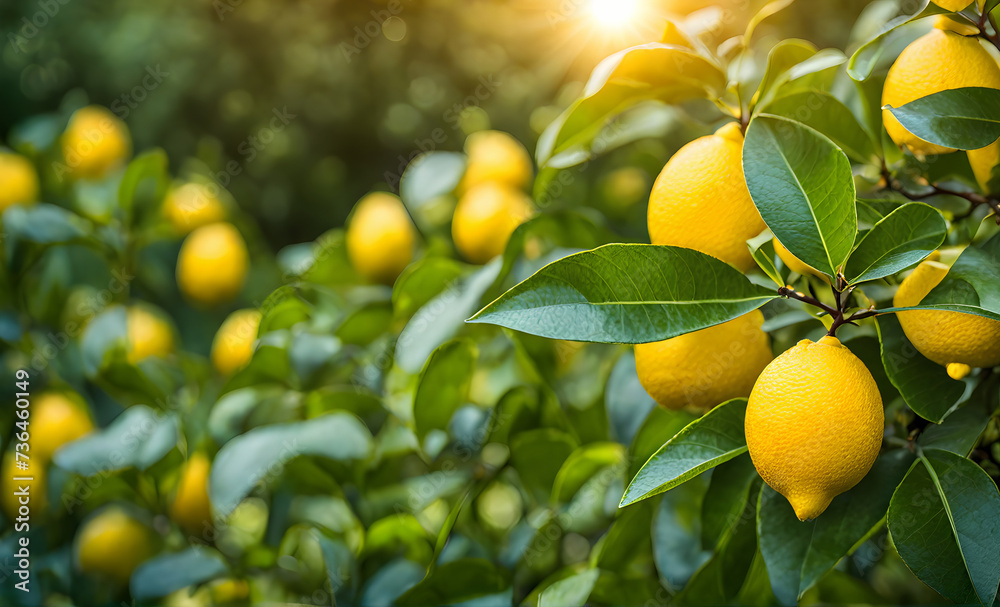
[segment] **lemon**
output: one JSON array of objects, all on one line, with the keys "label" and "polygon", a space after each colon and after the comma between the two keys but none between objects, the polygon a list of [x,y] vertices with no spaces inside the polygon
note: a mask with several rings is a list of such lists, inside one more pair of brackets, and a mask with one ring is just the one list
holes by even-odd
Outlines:
[{"label": "lemon", "polygon": [[170,324],[166,321],[161,312],[155,311],[149,306],[143,305],[131,306],[126,310],[126,320],[129,362],[135,364],[149,357],[164,357],[174,352],[174,333]]},{"label": "lemon", "polygon": [[170,509],[171,516],[188,534],[197,535],[206,533],[211,522],[211,506],[208,494],[208,486],[211,464],[207,456],[202,453],[195,453],[184,466],[173,502]]},{"label": "lemon", "polygon": [[949,11],[956,12],[960,11],[969,6],[973,0],[935,0],[934,4]]},{"label": "lemon", "polygon": [[776,254],[789,269],[801,275],[805,275],[810,274],[824,279],[829,280],[826,275],[805,263],[799,259],[790,252],[775,238],[773,243]]},{"label": "lemon", "polygon": [[127,126],[106,108],[94,105],[85,107],[75,112],[72,116],[61,140],[63,157],[68,173],[74,178],[97,179],[103,177],[113,170],[122,166],[131,152],[131,141]]},{"label": "lemon", "polygon": [[[968,374],[972,367],[992,367],[1000,364],[1000,321],[964,313],[936,310],[898,312],[897,316],[904,333],[916,349],[927,358],[946,367],[952,377],[959,379]],[[917,306],[928,293],[944,279],[950,268],[938,261],[940,255],[935,252],[902,281],[894,297],[893,306],[898,307]]]},{"label": "lemon", "polygon": [[58,448],[85,435],[93,430],[94,426],[88,414],[85,402],[78,395],[55,392],[48,392],[35,397],[30,406],[30,419],[29,434],[30,454],[34,461],[48,461]]},{"label": "lemon", "polygon": [[356,206],[347,229],[346,242],[349,257],[356,270],[368,280],[388,284],[392,284],[406,266],[412,261],[416,239],[415,227],[400,199],[394,195],[382,192],[373,192],[362,198]]},{"label": "lemon", "polygon": [[[2,463],[0,467],[0,490],[3,494],[0,498],[0,504],[3,508],[4,515],[11,521],[15,520],[19,515],[19,510],[23,505],[29,517],[37,517],[41,515],[47,503],[46,494],[46,471],[47,461],[30,456],[30,452],[26,453],[30,458],[24,461],[28,463],[28,470],[18,470],[15,452],[12,447],[4,453]],[[19,500],[23,497],[15,494],[23,487],[28,487],[28,504],[21,504]],[[26,481],[14,481],[15,477],[33,479]]]},{"label": "lemon", "polygon": [[213,191],[207,185],[191,182],[171,190],[164,201],[162,211],[164,216],[178,234],[186,235],[194,229],[208,224],[224,220],[226,216],[225,208]]},{"label": "lemon", "polygon": [[765,226],[749,194],[742,169],[743,136],[737,123],[729,123],[710,135],[699,138],[684,146],[671,157],[655,181],[650,196],[647,214],[648,229],[653,244],[678,246],[697,250],[716,257],[744,271],[755,265],[745,241],[760,233]]},{"label": "lemon", "polygon": [[999,140],[986,147],[975,150],[971,150],[967,152],[969,161],[976,179],[981,189],[984,194],[994,194],[1000,191],[1000,185],[996,185],[991,189],[990,182],[996,169],[1000,163],[1000,140]]},{"label": "lemon", "polygon": [[[961,25],[944,16],[937,16],[933,29],[910,44],[902,51],[888,72],[883,89],[882,104],[897,108],[914,100],[945,90],[968,87],[1000,88],[1000,68],[973,33],[979,31],[974,27]],[[946,153],[954,150],[921,140],[905,129],[888,110],[883,110],[884,125],[893,141],[900,146],[906,145],[917,155]]]},{"label": "lemon", "polygon": [[522,191],[494,182],[486,182],[469,189],[458,202],[452,220],[452,234],[456,247],[465,258],[474,263],[484,263],[503,252],[510,237],[515,229],[532,215],[533,209],[530,199]]},{"label": "lemon", "polygon": [[245,242],[239,232],[231,223],[218,222],[197,228],[187,236],[180,250],[176,272],[178,285],[185,296],[195,303],[212,306],[230,301],[240,293],[245,283],[249,264],[249,256]]},{"label": "lemon", "polygon": [[748,396],[759,374],[773,358],[768,335],[761,328],[764,319],[760,311],[756,310],[724,323],[663,341],[636,345],[635,350],[637,372],[640,382],[649,395],[662,406],[676,410],[686,406],[702,410],[707,410],[729,399]]},{"label": "lemon", "polygon": [[467,167],[459,190],[465,191],[477,185],[488,182],[496,182],[515,188],[523,188],[531,181],[533,174],[533,167],[531,158],[524,146],[515,138],[504,132],[492,130],[475,132],[466,139],[465,146],[467,157]]},{"label": "lemon", "polygon": [[81,572],[105,576],[120,583],[126,583],[136,567],[153,555],[154,539],[149,529],[119,507],[112,506],[103,510],[84,524],[78,533],[75,544],[76,565]]},{"label": "lemon", "polygon": [[865,476],[877,457],[882,441],[884,422],[882,402],[875,380],[861,361],[835,337],[825,336],[817,342],[803,340],[774,359],[762,372],[749,396],[745,422],[746,439],[752,461],[763,481],[787,498],[799,519],[805,521],[818,517],[836,496],[850,489]]},{"label": "lemon", "polygon": [[211,352],[211,361],[221,375],[230,375],[246,365],[252,357],[254,344],[256,340],[262,313],[255,309],[245,309],[236,311],[229,315],[220,327],[213,341]]},{"label": "lemon", "polygon": [[34,203],[38,197],[39,189],[38,177],[34,167],[25,157],[11,152],[0,152],[0,212],[13,205]]}]

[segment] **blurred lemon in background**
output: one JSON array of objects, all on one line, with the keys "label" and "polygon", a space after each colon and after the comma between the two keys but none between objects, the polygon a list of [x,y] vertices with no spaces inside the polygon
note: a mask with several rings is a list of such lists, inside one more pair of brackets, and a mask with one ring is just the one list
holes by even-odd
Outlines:
[{"label": "blurred lemon in background", "polygon": [[401,200],[392,194],[381,192],[373,192],[362,198],[356,205],[347,228],[346,243],[349,256],[354,268],[368,280],[391,285],[405,267],[412,261],[416,239],[416,230]]},{"label": "blurred lemon in background", "polygon": [[246,309],[236,311],[229,315],[220,327],[213,341],[211,352],[211,359],[216,369],[223,375],[229,375],[245,366],[251,360],[261,318],[261,313],[255,309]]},{"label": "blurred lemon in background", "polygon": [[34,397],[31,404],[30,427],[30,452],[33,459],[48,461],[59,447],[83,436],[93,430],[94,426],[88,413],[86,404],[79,395],[57,392],[47,392]]},{"label": "blurred lemon in background", "polygon": [[104,509],[86,522],[78,532],[75,543],[75,561],[80,571],[84,573],[102,575],[121,583],[127,582],[135,568],[153,554],[154,538],[150,529],[117,506],[111,506]]},{"label": "blurred lemon in background", "polygon": [[[28,453],[29,459],[21,461],[28,462],[28,470],[19,469],[13,445],[4,453],[0,471],[0,490],[3,494],[0,498],[4,514],[9,521],[14,521],[18,516],[19,509],[23,506],[20,502],[21,496],[17,494],[21,487],[28,487],[28,504],[23,505],[28,508],[29,517],[38,517],[47,505],[46,472],[48,462],[42,459],[36,459]],[[31,481],[14,481],[14,477],[21,478],[31,478]]]},{"label": "blurred lemon in background", "polygon": [[206,533],[211,522],[211,506],[208,494],[208,484],[211,467],[211,463],[205,454],[199,452],[192,455],[182,470],[179,483],[170,510],[171,516],[186,532],[195,536]]},{"label": "blurred lemon in background", "polygon": [[469,189],[458,202],[452,219],[452,234],[456,247],[463,256],[473,263],[484,263],[503,252],[512,233],[519,225],[531,217],[534,211],[530,198],[520,190],[494,182],[486,182]]},{"label": "blurred lemon in background", "polygon": [[997,168],[1000,164],[1000,139],[988,146],[975,150],[970,150],[967,152],[968,158],[977,182],[984,194],[994,194],[1000,191],[1000,183],[995,183],[992,188],[990,182],[993,178]]},{"label": "blurred lemon in background", "polygon": [[127,126],[116,116],[104,107],[93,105],[77,110],[72,116],[61,139],[63,158],[68,174],[74,178],[97,179],[104,177],[111,171],[124,165],[131,152],[131,141]]},{"label": "blurred lemon in background", "polygon": [[172,327],[160,311],[154,311],[148,304],[129,306],[126,312],[126,318],[128,349],[128,360],[134,364],[152,356],[161,357],[171,354],[174,350],[174,333]]},{"label": "blurred lemon in background", "polygon": [[511,135],[500,131],[486,130],[473,133],[466,138],[465,149],[467,157],[467,167],[460,186],[460,191],[465,191],[477,185],[487,182],[497,182],[515,188],[525,188],[530,182],[534,173],[531,157],[523,145]]},{"label": "blurred lemon in background", "polygon": [[238,295],[244,286],[249,266],[249,256],[245,242],[236,227],[226,222],[219,222],[197,228],[189,234],[182,245],[178,258],[176,274],[179,288],[188,299],[202,305],[213,306],[230,301]]},{"label": "blurred lemon in background", "polygon": [[162,210],[164,216],[178,234],[186,235],[194,229],[208,224],[224,220],[226,216],[225,208],[217,196],[213,193],[211,188],[203,184],[191,182],[171,190],[165,198]]},{"label": "blurred lemon in background", "polygon": [[0,212],[13,205],[34,203],[38,199],[39,189],[38,177],[34,167],[27,158],[12,152],[0,151]]}]

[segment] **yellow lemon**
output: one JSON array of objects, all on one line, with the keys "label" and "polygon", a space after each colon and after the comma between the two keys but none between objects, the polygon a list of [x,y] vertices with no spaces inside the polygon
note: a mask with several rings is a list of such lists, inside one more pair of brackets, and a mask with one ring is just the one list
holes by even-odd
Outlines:
[{"label": "yellow lemon", "polygon": [[412,261],[416,239],[416,230],[404,206],[398,197],[384,192],[373,192],[362,198],[357,204],[347,229],[346,242],[349,257],[356,270],[368,280],[388,284],[392,284],[406,266]]},{"label": "yellow lemon", "polygon": [[[24,518],[36,518],[40,516],[47,504],[46,493],[46,471],[47,461],[30,456],[30,452],[25,453],[30,458],[19,460],[27,463],[28,470],[18,469],[15,451],[12,447],[5,452],[0,467],[0,490],[3,494],[0,498],[4,514],[8,518],[8,522],[13,521],[23,514],[28,515]],[[18,495],[27,486],[28,496]],[[14,480],[14,478],[29,478],[33,480]],[[28,502],[27,504],[20,503],[22,499]],[[29,423],[29,434],[31,426]]]},{"label": "yellow lemon", "polygon": [[745,180],[742,167],[743,136],[737,123],[729,123],[710,135],[696,139],[678,150],[666,164],[654,183],[648,206],[647,219],[650,237],[653,244],[678,246],[698,250],[731,264],[745,272],[755,264],[745,242],[764,230],[765,225],[752,201]]},{"label": "yellow lemon", "polygon": [[673,409],[679,409],[686,406],[707,410],[729,399],[748,396],[759,374],[773,358],[768,335],[761,328],[764,319],[760,311],[756,310],[725,323],[663,341],[636,345],[635,350],[637,373],[643,388],[662,406]]},{"label": "yellow lemon", "polygon": [[171,326],[158,311],[153,311],[151,307],[144,305],[130,306],[126,311],[126,319],[128,350],[128,360],[134,364],[151,356],[162,357],[171,354],[174,350],[174,333]]},{"label": "yellow lemon", "polygon": [[790,252],[775,238],[773,243],[776,254],[789,269],[801,275],[810,274],[824,279],[829,280],[825,274],[806,264],[800,260]]},{"label": "yellow lemon", "polygon": [[30,453],[33,460],[48,461],[59,447],[83,436],[92,431],[94,427],[87,411],[86,403],[78,395],[55,392],[48,392],[35,397],[30,406]]},{"label": "yellow lemon", "polygon": [[971,4],[973,0],[934,0],[934,4],[949,11],[956,12],[963,10]]},{"label": "yellow lemon", "polygon": [[178,259],[176,272],[178,285],[185,296],[195,303],[212,306],[230,301],[240,293],[245,283],[249,264],[249,256],[245,242],[237,229],[231,223],[219,222],[199,227],[189,234],[182,245]]},{"label": "yellow lemon", "polygon": [[[938,16],[933,29],[910,44],[902,51],[888,72],[883,89],[882,104],[898,108],[907,103],[940,91],[966,87],[1000,88],[1000,67],[972,33],[979,31],[970,24],[968,29],[944,16]],[[884,125],[893,141],[900,146],[906,145],[917,155],[948,153],[954,150],[924,141],[906,130],[888,110],[883,110]]]},{"label": "yellow lemon", "polygon": [[124,164],[131,151],[131,141],[127,126],[117,117],[104,107],[94,105],[82,108],[73,114],[61,139],[63,157],[67,172],[74,178],[98,179]]},{"label": "yellow lemon", "polygon": [[484,263],[503,252],[508,240],[515,229],[532,215],[533,209],[530,199],[521,191],[493,182],[486,182],[469,189],[458,202],[452,219],[452,236],[457,248],[465,258],[474,263]]},{"label": "yellow lemon", "polygon": [[516,139],[510,135],[501,131],[487,130],[473,133],[466,139],[465,146],[467,157],[467,166],[460,188],[463,191],[486,182],[497,182],[515,188],[524,188],[531,181],[533,174],[533,166],[531,158],[524,146]]},{"label": "yellow lemon", "polygon": [[193,535],[206,534],[212,518],[211,506],[208,494],[208,486],[211,463],[206,455],[202,453],[195,453],[189,460],[183,469],[174,499],[170,509],[171,517],[188,533]]},{"label": "yellow lemon", "polygon": [[988,146],[975,150],[971,150],[967,152],[969,161],[976,179],[981,189],[984,194],[994,194],[1000,191],[1000,183],[991,188],[990,182],[998,166],[1000,166],[1000,139]]},{"label": "yellow lemon", "polygon": [[261,318],[261,313],[255,309],[246,309],[236,311],[229,315],[220,327],[213,341],[211,352],[211,359],[216,369],[223,375],[229,375],[245,366],[251,360]]},{"label": "yellow lemon", "polygon": [[[907,338],[920,353],[929,359],[946,367],[952,377],[959,379],[968,374],[972,367],[992,367],[1000,364],[1000,321],[964,313],[936,310],[899,312],[897,317]],[[917,306],[930,291],[944,279],[950,268],[938,261],[940,255],[936,253],[924,261],[900,284],[892,302],[895,307]]]},{"label": "yellow lemon", "polygon": [[178,234],[186,234],[198,227],[224,220],[226,216],[225,208],[217,196],[210,187],[200,183],[191,182],[183,185],[170,191],[164,201],[162,211],[164,216]]},{"label": "yellow lemon", "polygon": [[75,545],[76,564],[81,572],[105,576],[120,583],[127,582],[135,568],[153,555],[154,539],[150,531],[147,527],[120,508],[112,506],[103,510],[84,524],[77,535]]},{"label": "yellow lemon", "polygon": [[884,430],[884,415],[881,397],[874,379],[863,363],[835,337],[825,336],[815,343],[803,340],[773,360],[760,375],[749,397],[745,421],[746,440],[753,463],[763,480],[776,491],[786,497],[800,520],[810,520],[819,516],[836,496],[852,488],[866,475],[878,455]]},{"label": "yellow lemon", "polygon": [[13,205],[34,203],[38,197],[39,189],[38,177],[34,167],[28,159],[20,155],[9,152],[0,152],[0,212]]}]

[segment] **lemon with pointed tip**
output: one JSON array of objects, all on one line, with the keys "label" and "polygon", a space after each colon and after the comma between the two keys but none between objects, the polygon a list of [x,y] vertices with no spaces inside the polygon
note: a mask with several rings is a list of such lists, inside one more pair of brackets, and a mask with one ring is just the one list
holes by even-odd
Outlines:
[{"label": "lemon with pointed tip", "polygon": [[352,264],[359,274],[372,281],[391,285],[413,258],[416,239],[416,229],[401,200],[392,194],[381,192],[373,192],[362,198],[356,205],[347,228],[346,243],[348,254]]},{"label": "lemon with pointed tip", "polygon": [[100,179],[112,171],[124,165],[131,152],[131,141],[127,125],[105,107],[93,105],[82,108],[73,114],[61,139],[62,154],[66,172],[73,178]]},{"label": "lemon with pointed tip", "polygon": [[[28,470],[22,470],[18,468],[18,461],[13,447],[4,452],[0,469],[0,490],[3,494],[0,498],[0,504],[9,523],[22,516],[30,520],[41,515],[47,504],[47,462],[41,459],[20,460],[28,462]],[[24,487],[28,487],[28,496],[18,495]],[[14,480],[15,478],[32,480]],[[20,503],[23,498],[27,503]],[[29,452],[24,454],[31,456]]]},{"label": "lemon with pointed tip", "polygon": [[485,263],[503,252],[512,233],[521,224],[531,217],[534,209],[530,200],[522,191],[494,182],[486,182],[469,189],[459,201],[454,212],[452,223],[452,236],[458,250],[469,261],[479,264]]},{"label": "lemon with pointed tip", "polygon": [[728,322],[659,342],[640,344],[635,347],[636,368],[640,382],[649,395],[663,407],[674,409],[689,407],[705,411],[729,399],[748,396],[759,374],[773,358],[768,335],[761,328],[764,318],[758,309]]},{"label": "lemon with pointed tip", "polygon": [[1000,192],[1000,139],[988,146],[975,150],[968,150],[967,155],[976,180],[984,194],[995,194]]},{"label": "lemon with pointed tip", "polygon": [[220,327],[213,341],[211,352],[211,359],[216,369],[223,375],[229,375],[244,367],[250,360],[252,356],[261,318],[261,312],[255,309],[245,309],[236,311],[229,315]]},{"label": "lemon with pointed tip", "polygon": [[[897,312],[898,320],[908,339],[923,356],[945,367],[953,378],[960,379],[969,373],[973,367],[992,367],[1000,365],[1000,321],[970,314],[939,310],[917,311]],[[939,262],[940,254],[935,252],[902,281],[892,301],[895,307],[908,307],[918,305],[930,291],[944,280],[949,271],[949,267]]]},{"label": "lemon with pointed tip", "polygon": [[129,306],[126,311],[126,330],[128,346],[127,355],[130,362],[135,364],[149,357],[163,357],[173,353],[175,345],[173,329],[162,313],[145,304]]},{"label": "lemon with pointed tip", "polygon": [[39,190],[38,177],[34,167],[28,159],[16,153],[0,151],[0,213],[15,204],[30,204],[36,202]]},{"label": "lemon with pointed tip", "polygon": [[533,167],[530,155],[521,143],[508,133],[492,130],[474,132],[466,138],[465,149],[467,156],[467,167],[459,190],[465,191],[479,184],[487,182],[496,182],[516,188],[525,188],[533,177]]},{"label": "lemon with pointed tip", "polygon": [[177,234],[186,235],[196,228],[224,220],[226,216],[225,208],[212,187],[196,182],[190,182],[173,189],[168,194],[164,200],[162,210],[163,215],[171,225]]},{"label": "lemon with pointed tip", "polygon": [[[938,15],[931,30],[904,48],[889,70],[883,87],[882,104],[897,108],[915,100],[941,91],[967,87],[978,87],[1000,89],[1000,67],[975,35],[979,30],[970,24],[960,24],[943,15]],[[904,128],[889,110],[883,110],[884,125],[893,141],[900,146],[907,146],[915,154],[920,155],[948,153],[955,150],[924,141]]]},{"label": "lemon with pointed tip", "polygon": [[117,506],[109,506],[94,516],[82,526],[75,540],[75,562],[78,569],[83,573],[99,575],[123,584],[127,582],[135,568],[153,555],[154,545],[154,538],[150,530],[146,526]]},{"label": "lemon with pointed tip", "polygon": [[31,405],[29,441],[31,458],[39,462],[47,462],[60,447],[85,435],[93,430],[94,426],[88,412],[86,404],[80,396],[72,393],[54,392],[45,392],[36,397]]},{"label": "lemon with pointed tip", "polygon": [[208,533],[212,517],[211,504],[208,492],[208,485],[211,468],[211,463],[205,454],[200,452],[192,455],[182,470],[179,483],[170,510],[171,516],[181,527],[186,533],[197,536]]},{"label": "lemon with pointed tip", "polygon": [[676,246],[698,250],[731,264],[744,272],[755,265],[745,241],[761,233],[765,226],[750,196],[743,173],[742,162],[743,135],[738,124],[728,123],[713,134],[698,138],[682,147],[668,161],[654,183],[647,211],[647,222],[652,244]]},{"label": "lemon with pointed tip", "polygon": [[193,302],[205,306],[215,306],[232,300],[241,292],[245,283],[249,266],[249,255],[245,241],[236,227],[227,222],[218,222],[197,228],[189,234],[182,244],[177,263],[176,277],[179,288],[186,297]]},{"label": "lemon with pointed tip", "polygon": [[855,486],[868,472],[879,453],[884,429],[884,415],[881,397],[874,379],[863,363],[835,337],[827,336],[814,343],[804,339],[774,359],[759,376],[748,399],[745,421],[746,441],[753,464],[764,481],[788,499],[798,518],[803,521],[815,519],[827,508],[833,498]]}]

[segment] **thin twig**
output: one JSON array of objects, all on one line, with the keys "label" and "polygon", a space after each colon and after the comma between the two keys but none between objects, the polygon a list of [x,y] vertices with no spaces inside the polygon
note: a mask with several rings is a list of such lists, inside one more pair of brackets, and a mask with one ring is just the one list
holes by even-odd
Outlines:
[{"label": "thin twig", "polygon": [[986,204],[993,210],[997,224],[1000,225],[1000,198],[969,192],[962,192],[939,186],[935,184],[929,184],[930,191],[918,194],[906,191],[898,181],[893,178],[887,167],[883,163],[882,176],[888,189],[898,192],[910,200],[919,201],[939,195],[949,195],[959,197],[968,201],[974,206]]},{"label": "thin twig", "polygon": [[838,314],[838,310],[822,302],[815,298],[798,291],[789,286],[778,288],[777,292],[781,296],[798,300],[811,305],[818,307],[832,316]]}]

